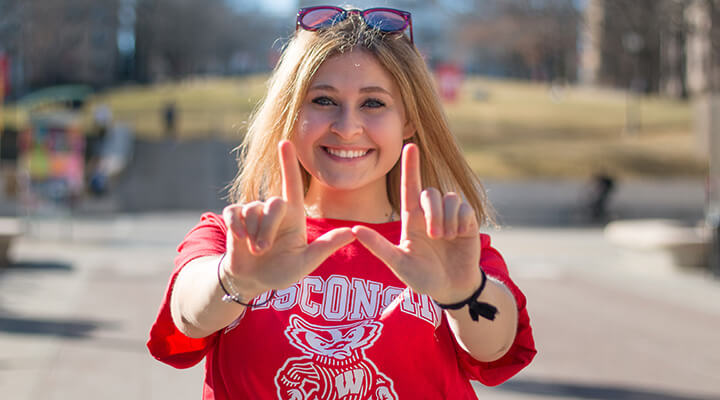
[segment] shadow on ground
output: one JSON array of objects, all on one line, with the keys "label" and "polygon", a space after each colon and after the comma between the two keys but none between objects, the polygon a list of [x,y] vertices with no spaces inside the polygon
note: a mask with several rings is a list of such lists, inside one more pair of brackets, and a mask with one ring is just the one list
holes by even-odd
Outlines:
[{"label": "shadow on ground", "polygon": [[73,268],[71,264],[53,261],[39,260],[31,261],[12,262],[6,267],[11,270],[22,270],[30,272],[35,271],[49,271],[70,272]]},{"label": "shadow on ground", "polygon": [[101,327],[105,327],[107,323],[85,320],[38,318],[25,318],[0,315],[0,332],[22,335],[36,335],[53,336],[65,338],[75,338],[79,339],[89,337],[92,332]]},{"label": "shadow on ground", "polygon": [[519,379],[510,381],[498,387],[499,390],[509,391],[521,393],[545,396],[556,399],[563,398],[595,399],[602,400],[607,399],[620,400],[718,400],[718,397],[701,397],[676,393],[665,392],[649,390],[644,388],[637,388],[618,386],[585,384],[566,382],[543,382]]}]

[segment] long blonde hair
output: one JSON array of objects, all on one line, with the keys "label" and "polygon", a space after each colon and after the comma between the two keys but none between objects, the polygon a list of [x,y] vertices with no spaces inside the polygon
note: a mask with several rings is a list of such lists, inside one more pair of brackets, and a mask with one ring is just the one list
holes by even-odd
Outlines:
[{"label": "long blonde hair", "polygon": [[[283,139],[292,140],[297,116],[309,86],[316,72],[324,61],[335,55],[358,49],[371,53],[391,75],[399,87],[408,120],[414,124],[417,132],[406,142],[415,142],[419,148],[423,187],[436,187],[443,193],[454,191],[462,195],[474,209],[480,223],[494,223],[493,212],[481,183],[465,160],[450,130],[431,75],[420,53],[404,34],[383,34],[369,27],[356,15],[352,15],[344,21],[321,31],[314,32],[299,30],[287,45],[269,80],[267,93],[251,117],[247,133],[239,149],[239,171],[230,188],[230,199],[234,202],[246,202],[281,194],[281,178],[276,146]],[[400,208],[400,163],[398,162],[387,175],[388,199],[397,212]],[[303,179],[306,192],[309,185],[309,174],[303,169]]]}]

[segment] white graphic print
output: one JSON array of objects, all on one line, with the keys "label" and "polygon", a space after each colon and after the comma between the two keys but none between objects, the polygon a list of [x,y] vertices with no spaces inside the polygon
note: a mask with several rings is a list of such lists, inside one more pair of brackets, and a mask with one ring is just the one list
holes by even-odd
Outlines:
[{"label": "white graphic print", "polygon": [[285,400],[396,400],[398,397],[393,388],[393,381],[380,372],[372,361],[365,358],[365,349],[370,348],[381,334],[382,322],[367,320],[344,325],[324,326],[312,324],[293,314],[285,334],[291,344],[303,352],[307,356],[289,358],[278,371],[275,377],[278,399]]},{"label": "white graphic print", "polygon": [[270,291],[264,293],[253,300],[253,304],[261,304],[253,307],[251,311],[259,311],[272,308],[277,311],[287,311],[297,308],[304,314],[314,317],[321,317],[327,321],[346,321],[372,320],[385,313],[399,311],[416,317],[436,328],[440,325],[442,310],[433,303],[429,296],[415,293],[408,288],[403,288],[387,285],[375,281],[357,278],[350,278],[340,275],[332,275],[326,278],[315,276],[308,276],[299,282],[285,289],[278,290],[274,298],[269,301]]}]

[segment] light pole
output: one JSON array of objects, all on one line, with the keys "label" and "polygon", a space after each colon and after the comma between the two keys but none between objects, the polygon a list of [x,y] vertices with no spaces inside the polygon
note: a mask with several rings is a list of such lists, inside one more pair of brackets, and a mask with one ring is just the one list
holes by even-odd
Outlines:
[{"label": "light pole", "polygon": [[716,277],[720,277],[720,118],[717,114],[720,110],[720,96],[711,92],[706,97],[704,107],[699,118],[705,118],[704,127],[707,133],[708,147],[708,175],[706,183],[706,209],[705,218],[706,226],[710,229],[712,236],[712,242],[710,247],[709,262],[710,269]]},{"label": "light pole", "polygon": [[632,58],[632,76],[629,85],[626,102],[626,112],[625,133],[630,134],[634,134],[641,129],[640,93],[642,90],[643,82],[640,75],[639,60],[639,54],[644,46],[644,41],[642,36],[633,31],[623,34],[622,41],[623,48]]}]

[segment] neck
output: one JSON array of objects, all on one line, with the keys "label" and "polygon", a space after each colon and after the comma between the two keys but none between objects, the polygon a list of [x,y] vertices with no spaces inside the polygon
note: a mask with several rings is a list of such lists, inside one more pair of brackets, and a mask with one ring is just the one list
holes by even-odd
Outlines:
[{"label": "neck", "polygon": [[305,198],[305,205],[308,216],[315,218],[328,218],[348,220],[372,223],[383,223],[396,219],[397,213],[393,212],[384,186],[379,187],[383,190],[339,190],[321,186],[312,182]]}]

